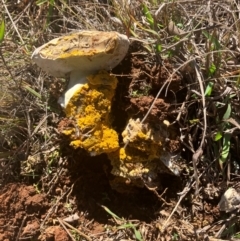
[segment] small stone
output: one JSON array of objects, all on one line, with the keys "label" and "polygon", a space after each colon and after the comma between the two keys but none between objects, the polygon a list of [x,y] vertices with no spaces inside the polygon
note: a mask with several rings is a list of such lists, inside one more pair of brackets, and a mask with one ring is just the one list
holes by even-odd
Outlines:
[{"label": "small stone", "polygon": [[233,211],[239,207],[240,205],[240,193],[236,191],[237,190],[233,188],[229,188],[222,196],[220,201],[218,205],[220,209],[220,211],[224,211],[228,213],[229,212]]}]

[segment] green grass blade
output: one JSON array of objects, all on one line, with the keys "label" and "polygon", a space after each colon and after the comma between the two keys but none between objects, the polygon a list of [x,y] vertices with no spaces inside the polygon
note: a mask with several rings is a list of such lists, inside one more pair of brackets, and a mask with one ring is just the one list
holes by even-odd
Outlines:
[{"label": "green grass blade", "polygon": [[137,230],[135,226],[135,225],[130,222],[131,223],[126,223],[122,225],[119,226],[118,229],[124,229],[128,228],[133,229],[134,233],[135,236],[138,241],[143,241],[142,235],[141,235],[140,231]]},{"label": "green grass blade", "polygon": [[47,17],[47,24],[48,26],[50,22],[52,17],[53,17],[53,10],[55,2],[55,0],[49,0],[49,5]]},{"label": "green grass blade", "polygon": [[115,214],[109,209],[105,206],[101,205],[102,208],[109,214],[113,217],[119,220],[123,220]]},{"label": "green grass blade", "polygon": [[206,31],[203,30],[203,35],[212,43],[214,48],[211,50],[219,50],[221,49],[221,45],[219,41],[214,36],[210,34]]},{"label": "green grass blade", "polygon": [[117,227],[119,228],[117,229],[122,229],[131,228],[135,228],[135,226],[131,223],[126,223]]},{"label": "green grass blade", "polygon": [[28,90],[31,94],[40,99],[41,99],[41,95],[34,90],[30,87],[28,86],[24,86],[24,88]]},{"label": "green grass blade", "polygon": [[38,0],[37,2],[36,0],[36,5],[40,6],[45,3],[49,1],[50,0]]},{"label": "green grass blade", "polygon": [[159,53],[162,51],[162,45],[161,44],[157,44],[156,47],[156,52]]},{"label": "green grass blade", "polygon": [[143,12],[146,17],[148,22],[153,30],[154,27],[154,19],[151,14],[149,10],[145,4],[143,4]]},{"label": "green grass blade", "polygon": [[3,42],[5,34],[5,23],[4,18],[3,18],[0,25],[0,44]]}]

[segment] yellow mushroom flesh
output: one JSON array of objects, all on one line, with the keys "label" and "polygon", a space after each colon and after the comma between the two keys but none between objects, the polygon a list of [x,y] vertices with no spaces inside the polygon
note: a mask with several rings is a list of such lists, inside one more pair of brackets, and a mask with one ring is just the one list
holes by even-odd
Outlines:
[{"label": "yellow mushroom flesh", "polygon": [[92,155],[98,155],[102,153],[109,153],[115,151],[119,148],[118,135],[116,131],[111,128],[111,109],[112,99],[114,95],[117,84],[117,78],[104,71],[100,71],[98,74],[89,76],[87,77],[88,83],[80,87],[73,95],[65,109],[67,117],[71,118],[76,123],[73,127],[63,131],[63,133],[70,136],[71,141],[70,145],[76,148],[83,148]]}]

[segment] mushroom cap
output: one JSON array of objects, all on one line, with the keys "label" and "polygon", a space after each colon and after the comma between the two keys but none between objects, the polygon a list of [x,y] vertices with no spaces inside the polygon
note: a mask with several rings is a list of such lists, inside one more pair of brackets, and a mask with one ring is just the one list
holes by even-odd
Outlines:
[{"label": "mushroom cap", "polygon": [[126,36],[117,32],[86,31],[70,33],[69,35],[56,38],[36,49],[32,55],[32,60],[45,71],[56,77],[64,77],[68,74],[74,71],[80,71],[84,74],[91,74],[100,70],[110,70],[120,63],[128,51],[129,45],[129,40]]}]

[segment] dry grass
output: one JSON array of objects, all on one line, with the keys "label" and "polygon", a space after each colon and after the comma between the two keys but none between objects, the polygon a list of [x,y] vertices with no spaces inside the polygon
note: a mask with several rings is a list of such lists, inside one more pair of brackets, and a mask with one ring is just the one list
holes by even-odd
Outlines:
[{"label": "dry grass", "polygon": [[[174,75],[179,72],[186,81],[180,84],[186,91],[181,105],[176,106],[176,121],[179,125],[180,137],[185,152],[183,154],[189,164],[185,192],[179,195],[181,201],[190,193],[196,192],[193,199],[203,205],[205,199],[210,200],[215,194],[219,198],[221,193],[230,185],[236,184],[239,179],[239,131],[240,127],[239,92],[239,59],[240,11],[237,1],[196,1],[192,0],[180,1],[129,1],[125,0],[103,1],[66,1],[62,0],[36,1],[2,1],[0,11],[4,13],[6,28],[5,38],[0,47],[0,166],[0,185],[4,186],[8,181],[33,179],[48,195],[51,191],[51,184],[56,183],[63,168],[62,163],[67,160],[60,154],[61,137],[57,130],[57,124],[64,115],[56,102],[64,87],[64,81],[59,81],[38,69],[30,60],[31,54],[35,48],[55,37],[74,31],[85,29],[93,29],[107,31],[115,30],[127,35],[132,42],[136,41],[143,45],[142,52],[152,57],[158,62],[168,58],[173,65],[174,70],[158,94],[166,93]],[[189,216],[181,220],[176,221],[174,206],[170,206],[173,216],[162,214],[150,224],[137,224],[145,240],[159,240],[163,236],[175,240],[196,240],[196,235],[223,237],[229,240],[239,231],[238,218],[235,222],[235,229],[231,229],[233,225],[228,226],[219,234],[219,223],[210,224],[211,232],[204,229],[194,230],[193,219]],[[123,234],[115,233],[123,238],[138,239],[128,230]],[[193,200],[190,205],[192,209],[199,208]],[[159,233],[151,238],[149,234],[152,230]],[[50,185],[44,184],[45,179],[51,179]],[[193,216],[198,211],[193,210]],[[181,206],[179,201],[177,207]]]}]

